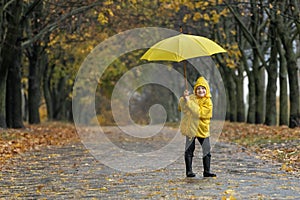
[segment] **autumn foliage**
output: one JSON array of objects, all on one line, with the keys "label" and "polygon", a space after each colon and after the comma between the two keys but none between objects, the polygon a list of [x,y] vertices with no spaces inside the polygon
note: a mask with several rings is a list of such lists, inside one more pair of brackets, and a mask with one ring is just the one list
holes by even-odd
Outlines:
[{"label": "autumn foliage", "polygon": [[52,123],[47,123],[39,125],[26,125],[26,129],[6,129],[0,130],[0,169],[4,165],[5,161],[15,155],[23,153],[27,151],[44,149],[51,146],[59,146],[67,144],[73,142],[79,141],[74,125],[58,122]]},{"label": "autumn foliage", "polygon": [[299,173],[300,165],[299,141],[300,135],[300,128],[291,129],[286,126],[268,126],[260,124],[232,123],[225,123],[220,139],[227,142],[233,142],[241,145],[253,152],[255,152],[260,159],[271,161],[276,161],[282,163],[281,169],[286,171],[291,172]]}]

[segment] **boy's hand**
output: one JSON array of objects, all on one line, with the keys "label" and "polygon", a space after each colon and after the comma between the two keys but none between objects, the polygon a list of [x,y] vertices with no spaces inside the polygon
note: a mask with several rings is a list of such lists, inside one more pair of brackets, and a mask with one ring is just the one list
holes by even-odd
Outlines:
[{"label": "boy's hand", "polygon": [[189,91],[187,90],[185,90],[183,95],[186,101],[190,100],[189,99]]}]

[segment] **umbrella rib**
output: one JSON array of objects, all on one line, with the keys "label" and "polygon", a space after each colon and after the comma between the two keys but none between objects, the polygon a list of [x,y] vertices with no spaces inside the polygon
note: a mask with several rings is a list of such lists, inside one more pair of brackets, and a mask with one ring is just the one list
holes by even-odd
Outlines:
[{"label": "umbrella rib", "polygon": [[[201,46],[201,48],[205,50],[205,52],[209,55],[213,55],[210,53],[209,52],[205,45],[204,45],[196,39],[193,37],[192,36],[192,40],[197,44],[200,46]],[[198,37],[200,37],[199,35]]]},{"label": "umbrella rib", "polygon": [[180,57],[179,56],[184,59],[186,59],[181,55],[181,51],[180,53],[181,49],[180,46],[181,48],[180,43],[180,38],[179,36],[177,41],[178,41],[177,47],[178,45],[178,55],[176,56]]}]

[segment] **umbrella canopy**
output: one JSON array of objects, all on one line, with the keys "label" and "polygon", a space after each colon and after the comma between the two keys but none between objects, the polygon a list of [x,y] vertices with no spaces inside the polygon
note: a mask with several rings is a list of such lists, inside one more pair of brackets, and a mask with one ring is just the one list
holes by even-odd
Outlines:
[{"label": "umbrella canopy", "polygon": [[[192,58],[203,56],[209,56],[218,53],[226,52],[227,51],[213,41],[205,37],[198,36],[194,35],[185,34],[181,33],[181,34],[162,40],[151,47],[146,52],[141,58],[142,59],[150,61],[173,61],[178,62]],[[185,83],[186,89],[188,89],[186,75],[186,61],[184,64],[184,73]]]},{"label": "umbrella canopy", "polygon": [[209,56],[218,53],[227,52],[223,48],[211,40],[204,37],[186,34],[180,34],[175,36],[162,40],[151,47],[141,58],[142,59],[150,61],[173,61],[178,62],[189,59],[189,58],[193,58],[201,56]]}]

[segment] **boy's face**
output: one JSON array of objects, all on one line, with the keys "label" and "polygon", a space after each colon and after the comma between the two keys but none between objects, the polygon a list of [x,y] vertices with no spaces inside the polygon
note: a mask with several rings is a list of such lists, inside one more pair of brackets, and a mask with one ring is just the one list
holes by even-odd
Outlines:
[{"label": "boy's face", "polygon": [[199,97],[205,97],[207,92],[205,87],[201,86],[198,86],[196,89],[196,95]]}]

